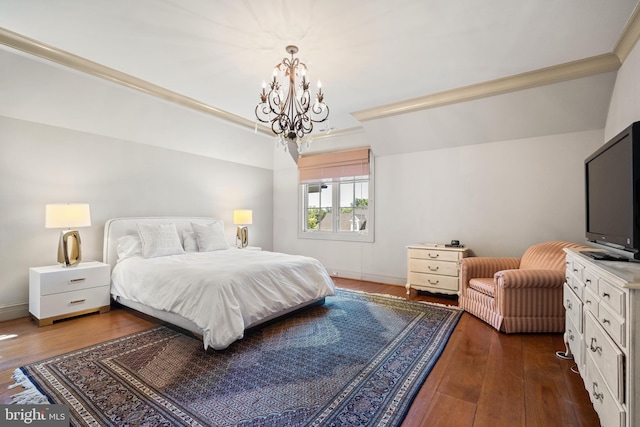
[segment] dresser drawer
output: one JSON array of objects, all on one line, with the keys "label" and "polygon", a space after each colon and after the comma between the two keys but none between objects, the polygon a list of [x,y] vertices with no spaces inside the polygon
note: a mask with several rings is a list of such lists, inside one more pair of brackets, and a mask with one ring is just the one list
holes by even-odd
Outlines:
[{"label": "dresser drawer", "polygon": [[582,321],[583,311],[582,303],[569,286],[565,283],[563,294],[563,302],[566,312],[566,317],[570,318],[574,325],[577,329],[579,333],[583,333],[583,325]]},{"label": "dresser drawer", "polygon": [[409,258],[424,259],[444,261],[459,261],[459,252],[453,251],[442,251],[427,249],[420,249],[410,248],[408,251]]},{"label": "dresser drawer", "polygon": [[575,275],[569,274],[566,278],[566,282],[568,286],[572,289],[578,298],[582,301],[583,299],[583,295],[585,287],[583,282],[576,277]]},{"label": "dresser drawer", "polygon": [[575,259],[571,259],[573,260],[570,260],[570,266],[569,264],[570,271],[578,280],[578,281],[582,282],[584,277],[585,266]]},{"label": "dresser drawer", "polygon": [[103,286],[92,288],[73,291],[49,295],[41,298],[40,310],[39,314],[34,313],[39,319],[43,319],[95,308],[110,305],[110,286]]},{"label": "dresser drawer", "polygon": [[598,317],[599,298],[596,293],[592,292],[589,287],[585,287],[583,297],[583,306],[585,310],[591,312],[597,319]]},{"label": "dresser drawer", "polygon": [[409,259],[409,270],[415,272],[425,272],[439,275],[458,276],[458,263],[449,261],[438,261],[426,259],[417,259]]},{"label": "dresser drawer", "polygon": [[598,277],[594,272],[587,268],[584,270],[584,274],[583,281],[587,289],[589,289],[598,296]]},{"label": "dresser drawer", "polygon": [[[30,283],[39,288],[39,295],[47,295],[108,285],[110,284],[110,269],[108,265],[103,264],[96,266],[92,266],[92,263],[83,263],[78,267],[61,270],[57,266],[55,269],[48,267],[34,268],[30,269]],[[89,267],[83,268],[85,266]]]},{"label": "dresser drawer", "polygon": [[583,371],[584,361],[584,344],[583,335],[579,331],[577,327],[573,324],[572,320],[567,316],[565,319],[565,338],[567,341],[575,362],[581,372]]},{"label": "dresser drawer", "polygon": [[608,306],[601,301],[598,311],[598,321],[615,342],[622,347],[626,347],[625,338],[625,320],[612,312]]},{"label": "dresser drawer", "polygon": [[624,397],[624,354],[600,326],[592,315],[588,313],[585,316],[585,330],[584,337],[586,348],[586,353],[590,355],[610,389],[613,395],[617,400],[622,401]]},{"label": "dresser drawer", "polygon": [[587,355],[585,364],[586,370],[585,387],[587,390],[594,407],[599,416],[601,425],[605,427],[624,427],[626,422],[626,415],[624,410],[620,403],[615,399],[610,391],[607,387],[604,380],[598,371],[592,358]]},{"label": "dresser drawer", "polygon": [[625,307],[625,293],[621,290],[613,285],[602,279],[600,279],[598,285],[598,294],[602,303],[607,305],[613,312],[622,317],[625,317],[624,305]]},{"label": "dresser drawer", "polygon": [[428,287],[434,289],[440,289],[452,291],[458,291],[459,287],[459,281],[458,277],[445,276],[425,273],[409,272],[409,282],[412,286],[421,287],[419,286]]}]

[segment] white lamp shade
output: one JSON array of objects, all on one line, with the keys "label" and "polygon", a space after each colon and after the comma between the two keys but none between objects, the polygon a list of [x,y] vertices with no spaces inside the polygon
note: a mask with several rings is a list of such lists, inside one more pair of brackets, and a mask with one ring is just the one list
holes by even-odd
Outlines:
[{"label": "white lamp shade", "polygon": [[235,225],[245,225],[252,224],[252,210],[234,210],[234,214],[233,219]]},{"label": "white lamp shade", "polygon": [[45,228],[69,228],[86,227],[91,226],[90,208],[88,204],[47,204],[45,212]]}]

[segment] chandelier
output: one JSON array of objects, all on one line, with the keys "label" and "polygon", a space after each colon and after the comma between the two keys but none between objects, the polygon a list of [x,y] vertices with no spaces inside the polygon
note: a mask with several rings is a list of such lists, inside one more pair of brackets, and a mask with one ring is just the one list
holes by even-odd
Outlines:
[{"label": "chandelier", "polygon": [[[286,47],[286,52],[290,54],[291,58],[285,58],[274,69],[272,81],[267,92],[267,84],[263,83],[260,101],[256,107],[255,112],[257,119],[264,123],[271,123],[271,128],[279,141],[291,155],[296,163],[303,143],[309,144],[303,138],[313,130],[313,123],[324,122],[328,118],[329,110],[323,99],[323,95],[320,82],[318,82],[318,90],[315,100],[312,105],[309,90],[309,83],[306,76],[307,66],[294,56],[299,50],[296,46],[291,45]],[[282,77],[282,81],[278,80],[278,76]]]}]

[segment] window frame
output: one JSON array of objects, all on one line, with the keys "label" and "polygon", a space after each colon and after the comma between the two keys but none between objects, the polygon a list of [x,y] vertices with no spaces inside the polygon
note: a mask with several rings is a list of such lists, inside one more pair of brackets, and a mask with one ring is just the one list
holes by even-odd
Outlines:
[{"label": "window frame", "polygon": [[[371,156],[369,162],[370,171],[367,179],[357,179],[357,177],[343,177],[345,179],[320,181],[312,183],[298,183],[298,238],[306,239],[361,242],[370,243],[374,243],[374,214],[375,210],[374,171],[374,165],[373,156]],[[368,182],[368,196],[367,232],[363,233],[358,231],[339,231],[337,225],[337,221],[339,221],[340,199],[340,183],[366,181]],[[307,189],[309,185],[318,185],[320,184],[333,185],[332,192],[332,210],[335,214],[334,220],[332,224],[332,231],[322,230],[307,230],[306,226],[308,218],[308,193]]]}]

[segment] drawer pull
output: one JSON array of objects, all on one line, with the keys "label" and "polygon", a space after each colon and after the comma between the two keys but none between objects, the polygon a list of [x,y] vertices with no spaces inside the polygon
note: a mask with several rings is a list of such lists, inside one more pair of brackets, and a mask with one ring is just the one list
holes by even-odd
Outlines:
[{"label": "drawer pull", "polygon": [[568,310],[572,310],[572,306],[571,301],[567,299],[566,302],[566,306]]},{"label": "drawer pull", "polygon": [[86,301],[86,299],[79,299],[81,300],[76,300],[70,301],[69,305],[70,304],[75,304],[82,303]]},{"label": "drawer pull", "polygon": [[595,399],[601,401],[599,402],[603,402],[604,395],[605,394],[598,392],[598,384],[595,382],[593,382],[593,390],[592,394]]},{"label": "drawer pull", "polygon": [[436,267],[434,268],[430,266],[428,266],[429,270],[432,271],[438,271],[439,269],[439,267]]},{"label": "drawer pull", "polygon": [[428,279],[428,282],[433,285],[437,285],[439,282],[439,280],[436,280],[435,282],[430,279]]},{"label": "drawer pull", "polygon": [[604,318],[603,317],[602,323],[605,324],[611,324],[611,323],[608,319]]},{"label": "drawer pull", "polygon": [[605,292],[603,292],[602,296],[603,298],[607,297],[605,298],[610,298],[610,294],[609,294]]},{"label": "drawer pull", "polygon": [[84,281],[87,279],[85,278],[75,278],[77,279],[72,279],[71,278],[70,283],[74,283]]},{"label": "drawer pull", "polygon": [[591,281],[590,279],[586,279],[586,281],[585,279],[586,283],[589,283],[590,285]]},{"label": "drawer pull", "polygon": [[431,258],[438,258],[439,256],[439,254],[436,254],[435,256],[430,253],[427,255]]},{"label": "drawer pull", "polygon": [[578,291],[578,287],[577,286],[573,286],[573,289],[577,291]]},{"label": "drawer pull", "polygon": [[575,273],[579,272],[577,271],[579,270],[574,268],[573,271]]},{"label": "drawer pull", "polygon": [[585,303],[591,305],[592,302],[590,300],[586,300]]},{"label": "drawer pull", "polygon": [[[590,350],[595,353],[596,351],[600,356],[602,353],[602,347],[597,345],[597,341],[595,337],[592,337],[591,340],[590,346]],[[594,347],[594,341],[596,345]]]}]

